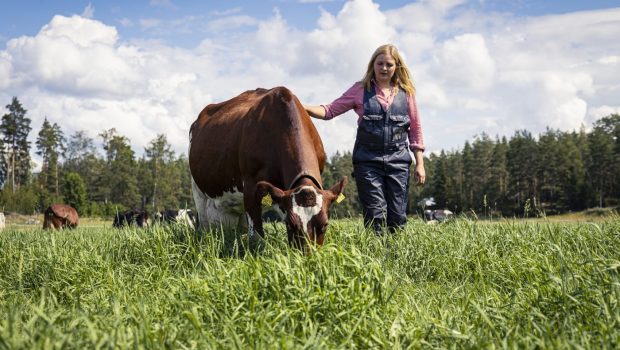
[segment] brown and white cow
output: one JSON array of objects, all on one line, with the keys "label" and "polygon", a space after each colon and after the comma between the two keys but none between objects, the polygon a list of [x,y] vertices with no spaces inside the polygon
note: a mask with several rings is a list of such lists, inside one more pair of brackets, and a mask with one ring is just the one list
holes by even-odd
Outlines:
[{"label": "brown and white cow", "polygon": [[269,195],[283,212],[290,245],[304,247],[308,239],[322,245],[328,221],[328,208],[342,192],[348,180],[344,177],[330,189],[323,189],[321,175],[326,158],[321,139],[309,116],[295,95],[284,86],[271,89],[258,89],[245,92],[225,102],[209,105],[203,109],[190,129],[189,163],[193,182],[192,190],[201,226],[238,226],[242,214],[242,222],[248,223],[249,234],[264,235],[261,214],[263,196]]},{"label": "brown and white cow", "polygon": [[76,228],[79,223],[79,217],[76,209],[69,205],[63,204],[51,204],[44,212],[43,228],[45,229],[52,228],[56,229],[67,228]]}]

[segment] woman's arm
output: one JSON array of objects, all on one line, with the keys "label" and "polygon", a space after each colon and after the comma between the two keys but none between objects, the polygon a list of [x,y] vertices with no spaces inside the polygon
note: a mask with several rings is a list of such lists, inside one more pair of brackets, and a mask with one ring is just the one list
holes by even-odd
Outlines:
[{"label": "woman's arm", "polygon": [[325,109],[323,106],[319,105],[303,105],[304,108],[308,114],[312,117],[319,119],[325,119],[326,113]]},{"label": "woman's arm", "polygon": [[354,108],[356,112],[360,116],[363,112],[363,86],[358,81],[346,91],[343,95],[327,105],[303,105],[304,108],[310,116],[319,119],[329,120],[346,112]]}]

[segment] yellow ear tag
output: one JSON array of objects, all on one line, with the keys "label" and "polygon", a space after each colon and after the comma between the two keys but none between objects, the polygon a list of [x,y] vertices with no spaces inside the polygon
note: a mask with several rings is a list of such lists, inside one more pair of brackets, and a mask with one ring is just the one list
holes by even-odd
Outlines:
[{"label": "yellow ear tag", "polygon": [[262,205],[268,207],[272,206],[272,199],[270,195],[268,194],[262,198],[261,203]]},{"label": "yellow ear tag", "polygon": [[342,202],[345,198],[344,194],[340,193],[336,200],[335,199],[336,203],[338,203]]}]

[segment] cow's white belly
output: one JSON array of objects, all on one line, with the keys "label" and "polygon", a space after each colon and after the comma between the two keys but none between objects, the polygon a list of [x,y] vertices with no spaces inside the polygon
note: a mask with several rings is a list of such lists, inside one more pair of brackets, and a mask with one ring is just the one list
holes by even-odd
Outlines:
[{"label": "cow's white belly", "polygon": [[236,190],[229,192],[224,192],[223,196],[212,198],[203,193],[192,179],[192,192],[199,218],[200,226],[207,228],[213,226],[231,228],[237,228],[246,224],[243,202],[243,193]]}]

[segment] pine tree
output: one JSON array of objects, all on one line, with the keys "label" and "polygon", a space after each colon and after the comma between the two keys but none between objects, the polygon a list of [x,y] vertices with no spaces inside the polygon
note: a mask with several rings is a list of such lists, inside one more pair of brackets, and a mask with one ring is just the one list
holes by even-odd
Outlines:
[{"label": "pine tree", "polygon": [[36,143],[37,150],[36,154],[42,157],[42,164],[41,173],[39,177],[40,181],[40,187],[44,190],[43,193],[49,193],[59,197],[60,193],[59,184],[59,157],[64,153],[64,136],[59,126],[55,123],[51,126],[46,117],[37,138]]},{"label": "pine tree", "polygon": [[105,198],[113,203],[117,203],[129,208],[137,207],[139,203],[139,195],[137,183],[136,168],[136,163],[134,153],[129,144],[129,140],[126,137],[117,135],[116,130],[113,128],[101,133],[100,136],[103,140],[103,148],[106,153],[106,168],[101,179],[107,191]]},{"label": "pine tree", "polygon": [[536,208],[537,194],[537,186],[536,170],[538,166],[537,155],[537,144],[529,131],[525,130],[521,130],[516,132],[513,138],[511,138],[508,144],[509,148],[507,153],[508,171],[510,180],[509,185],[509,196],[512,200],[514,207],[512,208],[515,213],[521,213],[528,199],[532,205]]},{"label": "pine tree", "polygon": [[586,169],[582,157],[582,153],[578,146],[578,135],[575,133],[561,133],[558,140],[560,152],[558,154],[559,159],[558,170],[558,190],[557,207],[562,212],[576,209],[580,210],[585,208],[584,187],[586,176]]},{"label": "pine tree", "polygon": [[473,208],[474,202],[474,178],[478,176],[480,169],[476,166],[473,153],[473,150],[469,142],[470,141],[466,141],[462,153],[463,175],[462,189],[461,192],[461,202],[463,210],[467,210]]},{"label": "pine tree", "polygon": [[64,175],[62,183],[62,190],[64,202],[74,207],[79,214],[84,214],[87,206],[88,202],[86,191],[86,186],[83,180],[79,174],[73,172],[69,172]]},{"label": "pine tree", "polygon": [[156,138],[150,141],[149,145],[145,150],[145,172],[149,175],[145,185],[149,187],[143,194],[144,199],[150,198],[152,208],[153,212],[170,206],[174,203],[174,208],[178,208],[178,201],[173,190],[179,185],[177,176],[174,176],[174,169],[173,164],[175,155],[164,134],[159,134]]},{"label": "pine tree", "polygon": [[616,141],[614,138],[614,119],[619,119],[613,117],[609,118],[605,117],[595,122],[593,130],[589,136],[589,146],[591,153],[592,164],[590,164],[589,170],[591,185],[596,194],[597,200],[597,205],[601,207],[607,204],[605,200],[612,196],[616,180],[618,176],[614,171],[616,170],[616,160],[617,156],[615,155]]},{"label": "pine tree", "polygon": [[28,183],[31,174],[30,155],[30,143],[27,139],[28,135],[31,130],[30,124],[31,120],[25,116],[27,112],[15,96],[10,104],[5,107],[10,111],[2,117],[2,121],[0,125],[0,133],[2,133],[2,142],[4,146],[4,153],[0,165],[2,169],[2,173],[9,182],[14,193],[19,189],[20,185]]},{"label": "pine tree", "polygon": [[469,170],[471,176],[469,179],[472,184],[473,199],[471,207],[480,212],[484,211],[488,215],[489,203],[489,198],[496,197],[496,194],[491,192],[492,175],[491,168],[494,146],[493,142],[487,134],[483,132],[480,136],[475,139],[472,146],[473,169]]},{"label": "pine tree", "polygon": [[63,172],[74,172],[78,174],[84,182],[86,187],[89,201],[97,202],[104,202],[106,197],[103,193],[109,193],[102,184],[102,176],[106,170],[105,161],[98,157],[93,139],[87,135],[85,131],[77,131],[70,136],[66,146],[65,159],[63,166]]},{"label": "pine tree", "polygon": [[497,139],[496,140],[491,158],[490,169],[491,178],[488,187],[489,191],[488,204],[494,212],[500,211],[504,214],[506,214],[505,207],[507,205],[508,185],[507,155],[508,147],[508,142],[504,136],[501,140]]},{"label": "pine tree", "polygon": [[324,186],[328,188],[334,185],[346,175],[349,181],[344,190],[345,199],[339,203],[334,203],[330,208],[330,215],[334,217],[349,217],[361,214],[361,207],[359,203],[359,199],[355,180],[352,175],[353,171],[352,156],[350,150],[341,154],[338,150],[326,163],[324,171],[321,175]]}]

